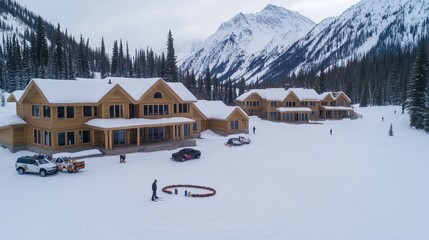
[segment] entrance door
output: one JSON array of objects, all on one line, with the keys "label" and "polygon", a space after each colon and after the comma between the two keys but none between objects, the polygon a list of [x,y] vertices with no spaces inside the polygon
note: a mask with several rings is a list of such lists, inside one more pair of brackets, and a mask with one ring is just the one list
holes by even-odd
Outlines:
[{"label": "entrance door", "polygon": [[120,130],[116,131],[113,131],[113,145],[121,145],[125,144],[125,130]]},{"label": "entrance door", "polygon": [[164,138],[164,132],[162,127],[158,127],[156,128],[148,128],[148,141],[162,141]]}]

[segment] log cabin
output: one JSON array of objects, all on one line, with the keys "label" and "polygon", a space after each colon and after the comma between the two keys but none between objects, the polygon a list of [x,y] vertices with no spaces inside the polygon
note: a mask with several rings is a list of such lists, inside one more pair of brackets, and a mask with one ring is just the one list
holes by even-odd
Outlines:
[{"label": "log cabin", "polygon": [[[196,144],[195,138],[199,136],[201,132],[213,126],[214,130],[225,135],[241,132],[248,132],[248,116],[242,111],[232,117],[221,120],[219,124],[207,124],[211,117],[204,114],[205,109],[199,109],[194,95],[181,83],[166,82],[160,78],[137,79],[133,78],[119,78],[111,77],[104,79],[85,79],[67,80],[33,79],[22,93],[18,92],[10,98],[10,102],[16,102],[17,114],[0,121],[0,141],[2,145],[9,148],[13,152],[25,149],[39,153],[50,154],[57,152],[70,152],[96,148],[106,154],[117,154],[123,152],[129,152],[159,150],[187,146],[192,146]],[[240,121],[239,129],[228,128],[228,122],[236,119]],[[229,111],[229,107],[225,106],[225,111]]]},{"label": "log cabin", "polygon": [[246,114],[250,116],[255,115],[263,119],[293,123],[306,123],[319,120],[334,119],[353,118],[355,115],[350,98],[343,92],[326,92],[322,94],[318,94],[314,89],[294,88],[287,89],[279,88],[271,89],[253,89],[237,97],[236,101],[236,105],[243,109]]}]

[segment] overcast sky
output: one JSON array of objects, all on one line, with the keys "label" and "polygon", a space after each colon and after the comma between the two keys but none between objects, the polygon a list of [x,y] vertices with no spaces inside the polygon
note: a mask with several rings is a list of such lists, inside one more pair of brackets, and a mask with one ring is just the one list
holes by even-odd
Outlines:
[{"label": "overcast sky", "polygon": [[254,13],[260,11],[268,4],[272,4],[296,11],[317,23],[330,16],[337,16],[360,0],[18,0],[16,1],[55,25],[60,22],[62,31],[66,29],[78,39],[80,34],[89,39],[92,47],[99,47],[103,36],[107,47],[111,48],[114,40],[128,41],[130,49],[151,47],[164,51],[168,30],[172,31],[176,47],[197,40],[204,40],[218,29],[221,23],[227,21],[240,12],[245,13]]}]

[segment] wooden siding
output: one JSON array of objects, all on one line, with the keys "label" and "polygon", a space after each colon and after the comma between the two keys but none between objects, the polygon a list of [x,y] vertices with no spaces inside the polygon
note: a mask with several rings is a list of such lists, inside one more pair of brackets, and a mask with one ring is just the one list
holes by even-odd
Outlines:
[{"label": "wooden siding", "polygon": [[12,145],[13,141],[12,132],[12,128],[10,127],[11,128],[6,128],[0,129],[0,142],[1,144],[5,144]]},{"label": "wooden siding", "polygon": [[[259,96],[258,94],[254,93],[253,93],[244,100],[245,101],[240,102],[239,106],[249,115],[254,115],[262,117],[265,104],[266,101]],[[255,102],[259,104],[259,106],[251,106],[253,102]]]},{"label": "wooden siding", "polygon": [[25,127],[13,127],[12,129],[13,135],[12,133],[13,139],[13,143],[14,145],[18,145],[25,144]]}]

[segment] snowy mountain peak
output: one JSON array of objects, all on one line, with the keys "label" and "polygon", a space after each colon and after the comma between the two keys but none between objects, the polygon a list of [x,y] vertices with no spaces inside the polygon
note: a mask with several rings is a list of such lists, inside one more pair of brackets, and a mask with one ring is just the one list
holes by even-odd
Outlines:
[{"label": "snowy mountain peak", "polygon": [[264,78],[267,79],[274,76],[282,78],[291,74],[316,68],[321,65],[328,67],[336,65],[341,66],[346,64],[348,60],[361,58],[371,51],[381,52],[386,51],[390,48],[397,46],[404,48],[415,45],[422,36],[428,34],[427,30],[429,26],[429,0],[363,0],[348,9],[338,17],[334,19],[331,18],[324,21],[319,24],[303,38],[282,54],[277,60],[272,63],[271,67]]},{"label": "snowy mountain peak", "polygon": [[[241,13],[236,15],[230,20],[221,24],[217,31],[207,39],[198,47],[194,48],[189,54],[179,61],[180,68],[183,70],[194,70],[197,75],[201,75],[205,70],[209,65],[213,74],[217,74],[221,80],[231,77],[237,78],[245,72],[248,67],[246,64],[251,62],[254,57],[259,55],[273,39],[280,39],[283,41],[275,41],[284,46],[289,46],[294,42],[304,35],[315,25],[312,21],[298,13],[270,4],[265,7],[261,12],[245,14]],[[267,50],[264,52],[272,52]]]}]

